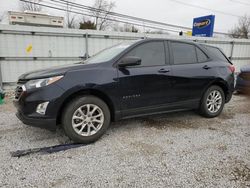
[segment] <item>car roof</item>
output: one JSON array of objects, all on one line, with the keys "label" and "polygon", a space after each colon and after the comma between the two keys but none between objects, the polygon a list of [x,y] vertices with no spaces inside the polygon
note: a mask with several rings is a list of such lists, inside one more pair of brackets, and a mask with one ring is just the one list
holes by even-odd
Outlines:
[{"label": "car roof", "polygon": [[156,40],[161,41],[168,41],[179,42],[188,43],[196,45],[200,45],[206,47],[211,47],[219,49],[221,49],[215,46],[210,45],[198,42],[189,40],[187,39],[177,39],[161,38],[144,38],[146,39],[141,39],[137,40],[138,42],[149,41],[158,41]]},{"label": "car roof", "polygon": [[161,41],[168,41],[181,42],[194,44],[198,44],[198,43],[188,40],[180,39],[176,39],[162,38],[144,38],[146,39],[137,40],[142,42],[145,41],[158,41],[156,40]]}]

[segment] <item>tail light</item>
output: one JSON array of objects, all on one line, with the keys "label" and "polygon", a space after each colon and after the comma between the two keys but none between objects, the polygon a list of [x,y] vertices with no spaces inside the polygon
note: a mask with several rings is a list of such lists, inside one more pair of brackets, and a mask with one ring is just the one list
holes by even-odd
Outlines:
[{"label": "tail light", "polygon": [[235,66],[233,65],[231,65],[228,67],[232,74],[233,73],[235,72]]}]

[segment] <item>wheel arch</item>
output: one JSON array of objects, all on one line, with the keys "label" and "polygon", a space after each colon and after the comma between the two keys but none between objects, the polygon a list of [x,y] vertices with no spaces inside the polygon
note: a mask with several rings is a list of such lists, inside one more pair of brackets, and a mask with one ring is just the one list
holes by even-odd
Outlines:
[{"label": "wheel arch", "polygon": [[229,92],[229,88],[228,84],[223,80],[221,79],[217,79],[208,84],[208,86],[204,89],[202,97],[204,95],[208,88],[214,85],[219,86],[221,88],[222,88],[223,91],[225,96],[225,102],[227,103],[231,98],[231,96]]},{"label": "wheel arch", "polygon": [[95,89],[83,89],[76,91],[72,93],[66,97],[61,105],[57,114],[56,125],[61,124],[61,116],[65,107],[70,102],[76,98],[82,96],[87,95],[91,95],[97,97],[102,100],[106,103],[110,111],[111,119],[111,121],[114,121],[115,119],[115,109],[113,101],[103,92],[99,90]]}]

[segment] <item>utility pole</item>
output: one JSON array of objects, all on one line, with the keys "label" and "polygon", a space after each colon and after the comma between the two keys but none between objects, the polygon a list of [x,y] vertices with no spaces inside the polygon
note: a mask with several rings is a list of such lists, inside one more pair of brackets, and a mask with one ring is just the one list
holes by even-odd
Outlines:
[{"label": "utility pole", "polygon": [[66,8],[67,6],[66,10],[67,22],[67,27],[69,27],[69,2],[67,0],[67,5]]},{"label": "utility pole", "polygon": [[1,59],[0,61],[0,88],[1,88],[3,84],[2,81],[2,77],[1,64]]}]

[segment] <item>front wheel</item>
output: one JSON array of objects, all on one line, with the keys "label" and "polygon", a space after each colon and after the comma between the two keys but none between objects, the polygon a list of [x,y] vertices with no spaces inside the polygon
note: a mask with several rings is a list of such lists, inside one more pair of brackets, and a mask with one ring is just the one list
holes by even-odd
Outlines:
[{"label": "front wheel", "polygon": [[222,111],[224,107],[225,101],[225,96],[224,92],[221,87],[217,86],[213,86],[209,87],[203,96],[201,100],[200,109],[199,108],[201,115],[202,115],[206,117],[211,118],[218,116]]},{"label": "front wheel", "polygon": [[110,123],[110,112],[108,107],[105,102],[98,98],[93,96],[84,96],[75,99],[67,105],[64,111],[62,121],[64,130],[67,136],[77,143],[90,143],[95,141],[101,137],[104,134]]}]

